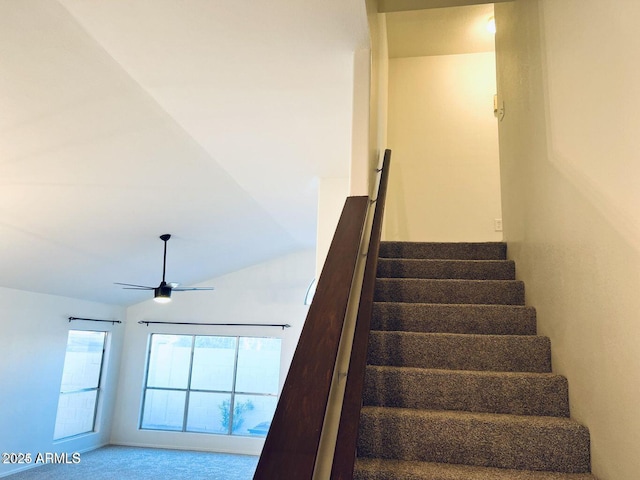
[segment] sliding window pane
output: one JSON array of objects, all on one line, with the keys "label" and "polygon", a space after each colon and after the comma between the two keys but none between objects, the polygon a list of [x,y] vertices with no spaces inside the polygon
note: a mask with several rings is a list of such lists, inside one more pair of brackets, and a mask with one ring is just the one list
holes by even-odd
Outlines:
[{"label": "sliding window pane", "polygon": [[97,388],[99,384],[103,355],[104,343],[106,332],[90,331],[73,331],[72,329],[69,333],[65,357],[61,387],[61,392],[68,392],[81,389],[92,388]]},{"label": "sliding window pane", "polygon": [[94,427],[95,411],[97,396],[97,390],[68,393],[62,393],[59,398],[54,435],[54,439],[59,439],[93,431]]},{"label": "sliding window pane", "polygon": [[187,425],[186,431],[205,433],[227,434],[229,425],[231,394],[199,392],[191,392],[189,398],[189,405]]},{"label": "sliding window pane", "polygon": [[266,436],[277,405],[277,397],[273,396],[249,395],[235,395],[235,402],[237,414],[234,420],[235,429],[233,433],[237,435]]},{"label": "sliding window pane", "polygon": [[279,385],[281,339],[270,338],[241,337],[239,346],[237,374],[235,392],[277,394]]},{"label": "sliding window pane", "polygon": [[173,430],[182,431],[183,425],[186,391],[161,390],[147,389],[145,397],[143,416],[141,428],[147,429],[168,430]]},{"label": "sliding window pane", "polygon": [[54,433],[54,440],[94,431],[96,409],[105,344],[106,332],[70,330],[68,337],[62,376]]},{"label": "sliding window pane", "polygon": [[163,335],[153,334],[151,338],[151,348],[149,360],[147,382],[147,387],[170,388],[177,388],[186,389],[188,385],[189,367],[190,362],[193,337],[186,335]]},{"label": "sliding window pane", "polygon": [[191,385],[191,389],[198,390],[207,390],[231,392],[233,387],[233,376],[235,360],[236,342],[236,337],[210,336],[197,336],[195,342]]},{"label": "sliding window pane", "polygon": [[140,428],[232,435],[265,436],[276,408],[279,383],[281,340],[276,338],[264,338],[220,336],[166,335],[152,334],[151,338],[144,404]]}]

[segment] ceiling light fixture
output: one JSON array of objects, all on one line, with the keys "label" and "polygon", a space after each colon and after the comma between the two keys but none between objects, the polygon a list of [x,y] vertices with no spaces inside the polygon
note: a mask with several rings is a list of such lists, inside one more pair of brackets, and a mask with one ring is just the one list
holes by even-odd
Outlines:
[{"label": "ceiling light fixture", "polygon": [[158,303],[170,303],[172,291],[186,291],[209,290],[213,290],[213,287],[180,287],[178,283],[169,283],[165,281],[167,249],[167,243],[171,236],[170,234],[164,234],[159,237],[164,243],[164,250],[162,276],[162,280],[158,287],[149,286],[116,282],[116,284],[124,286],[124,289],[141,290],[154,290],[154,300]]},{"label": "ceiling light fixture", "polygon": [[495,16],[494,18],[493,16],[488,19],[486,27],[487,31],[493,34],[495,34],[497,30],[496,29]]},{"label": "ceiling light fixture", "polygon": [[172,286],[168,285],[163,281],[160,286],[154,289],[154,301],[158,303],[167,303],[171,302],[171,298]]}]

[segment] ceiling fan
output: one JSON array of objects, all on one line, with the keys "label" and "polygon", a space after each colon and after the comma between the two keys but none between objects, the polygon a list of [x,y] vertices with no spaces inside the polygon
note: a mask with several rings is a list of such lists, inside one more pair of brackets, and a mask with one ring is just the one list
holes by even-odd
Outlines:
[{"label": "ceiling fan", "polygon": [[154,290],[154,300],[159,303],[167,303],[171,301],[171,295],[172,291],[185,291],[208,290],[213,290],[213,287],[180,287],[178,283],[169,283],[165,282],[167,246],[167,241],[171,238],[171,234],[164,234],[159,237],[164,243],[163,271],[161,283],[156,287],[132,284],[115,282],[116,285],[123,285],[124,289],[147,290]]}]

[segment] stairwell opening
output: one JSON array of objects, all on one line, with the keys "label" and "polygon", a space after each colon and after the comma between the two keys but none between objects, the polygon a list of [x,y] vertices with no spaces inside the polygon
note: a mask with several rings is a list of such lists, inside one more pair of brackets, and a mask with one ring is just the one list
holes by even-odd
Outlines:
[{"label": "stairwell opening", "polygon": [[501,218],[500,180],[497,119],[493,109],[496,91],[495,36],[487,30],[487,22],[493,15],[493,4],[477,5],[385,13],[389,56],[388,95],[388,145],[395,153],[394,173],[390,180],[383,236],[387,240],[432,241],[502,241],[502,236],[498,222]]}]

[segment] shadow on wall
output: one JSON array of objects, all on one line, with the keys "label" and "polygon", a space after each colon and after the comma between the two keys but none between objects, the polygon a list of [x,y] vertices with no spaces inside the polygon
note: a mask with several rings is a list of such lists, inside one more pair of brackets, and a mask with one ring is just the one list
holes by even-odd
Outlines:
[{"label": "shadow on wall", "polygon": [[[640,203],[640,191],[637,187],[640,170],[634,160],[640,150],[640,138],[637,134],[630,135],[629,130],[640,127],[640,118],[637,113],[639,97],[634,103],[633,92],[611,88],[612,72],[619,72],[624,81],[616,79],[616,84],[632,83],[633,91],[640,80],[640,73],[631,73],[627,55],[594,58],[604,39],[599,34],[587,39],[581,37],[579,42],[590,41],[593,46],[567,42],[563,35],[562,19],[552,13],[546,14],[545,5],[540,5],[541,24],[540,37],[543,88],[545,100],[545,125],[548,160],[557,170],[602,216],[604,221],[617,231],[636,252],[640,252],[640,215],[637,210]],[[605,100],[592,97],[589,92],[607,92]],[[561,42],[565,48],[549,48],[549,42],[554,46]]]},{"label": "shadow on wall", "polygon": [[[385,207],[385,214],[383,222],[383,232],[384,236],[383,240],[391,240],[406,239],[410,238],[408,217],[405,196],[401,195],[395,195],[392,197],[388,198]],[[393,165],[393,172],[390,174],[389,183],[393,182],[394,191],[401,192],[405,191],[404,179],[404,169],[401,162],[395,162]]]}]

